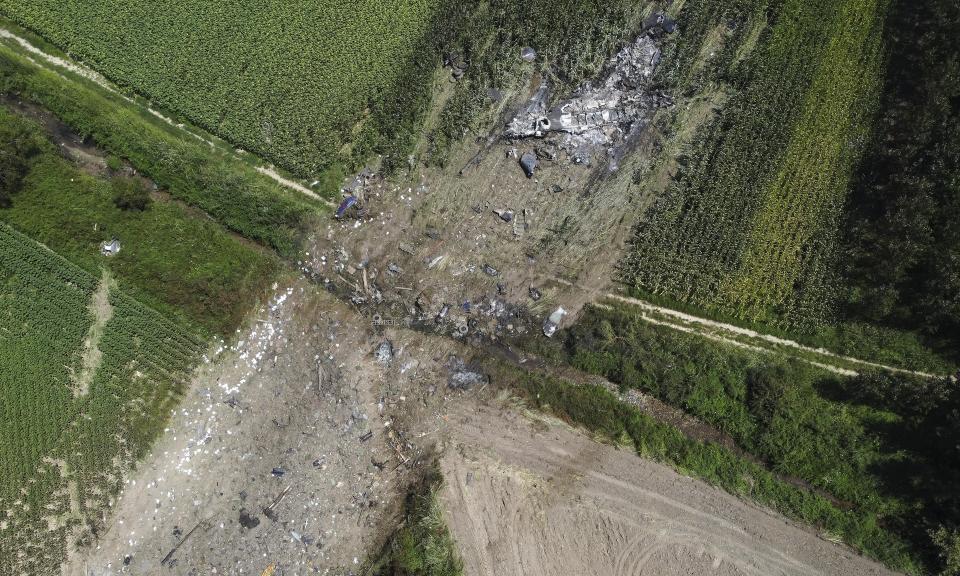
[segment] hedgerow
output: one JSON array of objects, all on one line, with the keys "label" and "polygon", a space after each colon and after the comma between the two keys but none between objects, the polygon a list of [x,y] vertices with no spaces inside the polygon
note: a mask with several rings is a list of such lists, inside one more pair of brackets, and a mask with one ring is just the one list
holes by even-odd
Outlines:
[{"label": "hedgerow", "polygon": [[0,43],[0,92],[21,98],[47,109],[84,138],[92,138],[96,144],[113,155],[128,161],[143,174],[168,191],[173,197],[203,210],[226,227],[274,249],[282,255],[293,255],[306,223],[316,211],[316,205],[298,193],[286,190],[230,153],[193,138],[139,109],[120,97],[80,78],[58,74],[38,66],[7,45]]}]

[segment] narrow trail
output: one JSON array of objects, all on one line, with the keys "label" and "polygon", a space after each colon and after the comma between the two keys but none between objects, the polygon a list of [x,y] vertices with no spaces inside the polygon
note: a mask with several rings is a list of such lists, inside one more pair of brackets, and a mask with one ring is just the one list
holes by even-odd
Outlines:
[{"label": "narrow trail", "polygon": [[[825,349],[806,346],[795,341],[757,332],[753,330],[696,316],[669,308],[659,306],[643,300],[611,293],[606,293],[605,298],[637,307],[644,311],[667,317],[676,321],[658,320],[645,315],[643,317],[646,321],[690,333],[694,333],[713,340],[721,341],[752,350],[782,353],[839,374],[856,376],[857,372],[829,362],[830,359],[860,366],[879,369],[894,373],[906,374],[931,378],[941,378],[946,376],[896,367],[836,353]],[[789,354],[790,350],[816,355],[823,358],[825,362],[820,362],[803,357]],[[728,336],[723,336],[708,332],[708,330],[726,332]],[[756,346],[756,341],[768,343],[773,347]],[[741,342],[737,337],[752,339],[753,343]]]},{"label": "narrow trail", "polygon": [[[215,141],[186,128],[184,124],[177,122],[148,105],[146,106],[123,94],[104,76],[90,67],[47,53],[26,39],[0,26],[0,39],[12,41],[29,55],[31,61],[41,67],[44,63],[50,66],[68,71],[89,80],[105,90],[122,98],[129,103],[140,107],[158,119],[192,137],[204,142],[212,147],[216,146]],[[336,204],[322,197],[303,185],[282,176],[271,166],[261,166],[256,167],[257,172],[271,179],[285,188],[297,192],[331,207],[336,207]]]}]

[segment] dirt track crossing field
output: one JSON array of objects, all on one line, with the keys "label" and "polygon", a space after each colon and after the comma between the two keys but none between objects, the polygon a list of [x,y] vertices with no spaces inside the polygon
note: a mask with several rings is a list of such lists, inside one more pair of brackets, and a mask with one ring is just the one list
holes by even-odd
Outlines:
[{"label": "dirt track crossing field", "polygon": [[513,411],[487,405],[471,408],[464,405],[450,415],[452,439],[442,462],[446,481],[443,496],[447,518],[465,561],[465,574],[472,576],[539,575],[721,575],[725,576],[820,575],[871,575],[892,574],[888,570],[843,546],[835,545],[769,511],[750,504],[702,482],[687,478],[664,466],[638,458],[630,452],[597,443],[562,424],[530,420]]}]

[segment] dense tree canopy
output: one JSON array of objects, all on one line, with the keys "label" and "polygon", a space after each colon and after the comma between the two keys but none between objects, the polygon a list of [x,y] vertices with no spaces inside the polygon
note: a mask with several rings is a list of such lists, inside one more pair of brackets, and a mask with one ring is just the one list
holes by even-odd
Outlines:
[{"label": "dense tree canopy", "polygon": [[851,287],[848,297],[848,315],[922,331],[946,348],[960,341],[960,43],[960,5],[951,0],[931,0],[924,2],[898,2],[891,11],[887,25],[890,49],[887,78],[870,152],[865,158],[850,200],[851,219],[847,230],[848,274]]}]

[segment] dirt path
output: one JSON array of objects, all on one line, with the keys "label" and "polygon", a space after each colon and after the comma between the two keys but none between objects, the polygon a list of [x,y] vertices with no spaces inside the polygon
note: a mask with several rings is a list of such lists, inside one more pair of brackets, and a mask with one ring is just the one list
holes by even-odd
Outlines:
[{"label": "dirt path", "polygon": [[[0,26],[0,39],[10,40],[14,44],[27,53],[33,62],[39,65],[46,65],[66,70],[91,81],[107,91],[119,96],[132,105],[141,107],[149,113],[169,125],[180,130],[186,134],[211,146],[216,146],[215,137],[200,135],[199,130],[195,128],[188,130],[184,124],[177,122],[148,105],[144,105],[118,91],[111,81],[95,70],[82,64],[47,53],[26,39]],[[323,198],[308,188],[279,174],[272,166],[258,166],[257,171],[284,187],[302,194],[331,206],[336,205]]]},{"label": "dirt path", "polygon": [[871,575],[892,574],[881,566],[816,535],[767,510],[748,504],[718,489],[683,476],[666,467],[638,458],[632,453],[597,443],[560,423],[526,419],[511,409],[483,404],[464,404],[450,414],[451,436],[442,464],[447,482],[443,492],[446,516],[465,561],[467,575],[666,575]]},{"label": "dirt path", "polygon": [[88,310],[94,320],[90,327],[84,340],[79,373],[72,374],[74,396],[84,396],[88,393],[90,385],[102,361],[102,353],[99,345],[107,324],[113,316],[113,308],[109,301],[110,290],[115,287],[115,282],[108,271],[104,269],[99,283],[90,300]]},{"label": "dirt path", "polygon": [[[812,354],[825,358],[825,362],[832,360],[893,372],[932,378],[945,376],[918,371],[909,370],[835,353],[825,349],[806,346],[795,341],[757,332],[753,330],[696,316],[672,309],[660,306],[635,298],[623,296],[618,294],[608,293],[606,298],[637,307],[644,311],[666,316],[676,322],[654,322],[663,325],[672,324],[675,329],[697,333],[715,339],[721,338],[736,343],[736,337],[742,337],[768,344],[778,348],[786,348],[788,356],[790,350]],[[808,360],[802,357],[797,358],[842,374],[855,375],[856,372],[842,367]],[[709,336],[706,329],[728,334],[729,338],[718,336]]]}]

